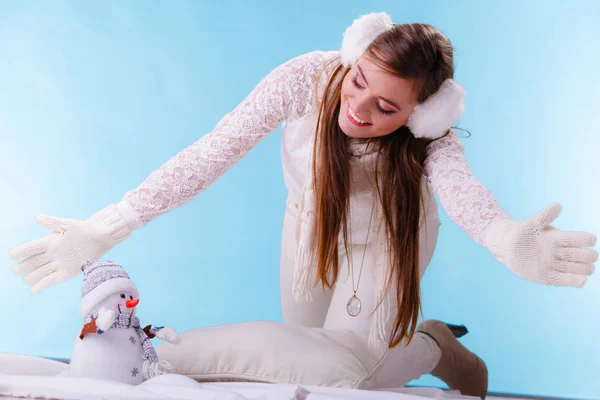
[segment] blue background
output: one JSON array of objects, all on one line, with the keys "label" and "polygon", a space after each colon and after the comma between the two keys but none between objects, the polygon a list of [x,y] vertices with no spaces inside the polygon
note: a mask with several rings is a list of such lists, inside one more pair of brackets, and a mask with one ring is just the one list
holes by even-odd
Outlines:
[{"label": "blue background", "polygon": [[[463,141],[472,170],[516,220],[532,217],[553,201],[565,207],[555,225],[561,229],[600,232],[597,191],[600,89],[598,78],[600,31],[600,1],[493,1],[312,1],[299,2],[262,1],[44,2],[0,1],[0,213],[0,250],[5,267],[0,270],[1,316],[0,351],[69,358],[73,339],[80,329],[79,302],[81,276],[36,295],[10,269],[9,249],[48,233],[33,220],[38,213],[81,219],[114,202],[168,159],[212,129],[223,115],[233,109],[271,69],[292,57],[309,51],[338,49],[344,29],[360,14],[386,10],[396,22],[424,22],[436,25],[454,42],[456,58],[456,79],[467,88],[466,111],[460,125],[473,134]],[[124,264],[141,290],[140,316],[145,323],[173,326],[179,331],[205,326],[261,319],[281,321],[278,276],[281,227],[286,193],[282,179],[278,129],[196,200],[150,223],[106,256]],[[442,227],[436,253],[423,281],[424,317],[466,324],[470,332],[462,341],[486,360],[490,373],[490,391],[565,397],[600,398],[600,331],[600,282],[595,274],[583,290],[540,286],[516,277],[442,214]],[[435,379],[427,375],[414,384],[439,385]]]}]

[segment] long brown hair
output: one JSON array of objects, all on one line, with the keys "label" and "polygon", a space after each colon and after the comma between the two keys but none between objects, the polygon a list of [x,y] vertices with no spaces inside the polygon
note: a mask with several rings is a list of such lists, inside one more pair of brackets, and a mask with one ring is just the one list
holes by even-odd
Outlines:
[{"label": "long brown hair", "polygon": [[[389,347],[396,347],[405,337],[409,342],[414,334],[420,310],[419,237],[422,196],[422,183],[426,149],[431,140],[414,137],[407,127],[403,126],[387,136],[367,140],[378,144],[378,152],[375,180],[390,249],[391,269],[386,287],[386,292],[395,284],[398,308],[389,342]],[[346,249],[348,249],[347,231],[350,185],[350,156],[347,145],[349,139],[341,130],[338,124],[342,82],[349,69],[339,65],[335,68],[324,90],[319,112],[313,162],[317,223],[316,233],[317,253],[317,283],[322,280],[323,286],[331,289],[338,276],[338,239],[341,229]],[[432,26],[425,24],[397,25],[377,38],[366,51],[371,60],[390,73],[413,82],[415,98],[419,104],[436,92],[445,79],[452,78],[454,73],[452,47],[448,39]]]}]

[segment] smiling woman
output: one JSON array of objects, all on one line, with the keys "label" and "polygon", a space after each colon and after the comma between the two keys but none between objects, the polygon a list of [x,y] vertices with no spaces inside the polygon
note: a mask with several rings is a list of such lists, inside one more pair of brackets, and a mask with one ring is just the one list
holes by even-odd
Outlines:
[{"label": "smiling woman", "polygon": [[[392,286],[397,307],[388,341],[390,346],[395,347],[405,339],[411,340],[415,331],[420,304],[419,285],[422,271],[429,261],[436,243],[423,241],[420,245],[430,251],[419,258],[420,225],[426,220],[423,214],[432,207],[422,209],[420,204],[427,203],[427,193],[423,189],[428,146],[434,141],[448,135],[450,126],[462,114],[464,90],[453,81],[453,51],[449,41],[439,30],[428,24],[404,24],[391,26],[378,35],[353,64],[346,61],[347,54],[342,54],[342,62],[334,69],[324,90],[324,99],[320,106],[313,156],[314,160],[316,217],[316,253],[318,277],[325,287],[331,289],[338,276],[338,239],[341,234],[346,250],[352,243],[348,243],[348,228],[351,218],[371,222],[375,202],[380,207],[386,236],[384,240],[390,243],[390,256],[387,287]],[[373,181],[366,185],[377,200],[365,202],[358,207],[349,207],[350,193],[357,188],[352,184],[353,170],[366,171],[364,180]],[[435,122],[431,127],[408,123],[415,112],[428,107],[430,115],[425,118]],[[366,143],[369,156],[353,162],[350,150],[355,143]],[[348,307],[356,308],[357,316],[363,304],[355,293],[348,301]],[[364,18],[374,20],[373,25],[386,22],[384,18],[377,20],[376,14]],[[431,231],[437,231],[437,227],[430,226]],[[494,212],[502,214],[498,206]],[[424,102],[429,99],[433,107]],[[437,106],[440,102],[447,109]]]},{"label": "smiling woman", "polygon": [[[583,287],[594,269],[596,236],[588,232],[563,232],[552,225],[562,210],[556,203],[521,221],[512,217],[472,172],[460,139],[452,130],[462,115],[465,92],[454,76],[454,51],[449,40],[438,28],[422,23],[393,24],[387,13],[374,13],[359,17],[345,32],[341,50],[301,52],[269,71],[237,106],[232,106],[210,130],[148,173],[130,166],[118,166],[132,174],[124,185],[139,181],[115,202],[94,197],[104,205],[77,219],[39,215],[37,221],[50,231],[46,236],[16,246],[11,253],[14,269],[36,293],[80,275],[83,261],[100,258],[157,218],[185,205],[214,184],[280,126],[284,192],[280,209],[283,222],[278,262],[279,275],[264,267],[269,254],[260,243],[244,248],[235,235],[263,236],[272,241],[273,230],[259,231],[266,223],[260,207],[273,208],[263,171],[248,174],[229,189],[238,194],[241,186],[255,188],[261,204],[240,203],[230,206],[201,203],[201,216],[192,224],[185,214],[185,229],[155,224],[156,240],[167,245],[161,261],[152,258],[155,269],[148,269],[144,258],[130,252],[158,288],[178,294],[183,288],[195,293],[211,292],[188,302],[191,307],[176,307],[182,326],[220,323],[219,318],[207,322],[194,307],[209,302],[230,311],[234,320],[257,318],[255,310],[263,308],[254,285],[279,279],[276,318],[280,311],[286,326],[328,333],[349,332],[375,356],[384,355],[374,381],[374,389],[400,387],[428,373],[465,394],[484,398],[488,388],[487,362],[491,330],[506,328],[479,317],[475,308],[456,316],[453,311],[480,304],[496,288],[496,271],[510,272],[509,276],[549,286]],[[126,308],[138,296],[124,287],[116,291],[115,309],[92,310],[99,304],[90,300],[83,311],[96,332],[84,335],[83,342],[111,337],[121,325],[127,326],[138,307]],[[231,58],[234,70],[224,76],[221,86],[211,87],[212,75],[193,68],[209,68],[205,52],[201,49],[198,62],[182,80],[198,75],[205,98],[229,97],[223,85],[239,82],[231,77],[249,72],[250,61],[240,68],[240,53]],[[450,241],[455,255],[443,253],[432,290],[421,292],[424,273],[432,261],[440,227],[437,199],[450,220],[444,239]],[[135,163],[148,153],[137,151],[142,141],[150,143],[146,149],[160,149],[166,134],[181,129],[170,121],[186,119],[166,114],[168,120],[151,139],[141,127],[122,158]],[[444,323],[434,320],[417,321],[424,298],[438,306],[427,318],[457,318],[484,333],[467,337],[480,341],[461,344]],[[481,305],[481,314],[524,312],[521,298],[509,307],[512,280],[497,291],[504,301]],[[464,247],[460,234],[487,249],[487,260],[466,259],[477,251]],[[175,96],[174,109],[185,103],[205,120],[210,117],[209,109]],[[202,259],[214,242],[208,236],[219,237],[223,243],[212,260]],[[503,56],[514,60],[513,45],[543,43],[518,37]],[[224,305],[216,303],[229,296],[236,284],[247,290]],[[235,215],[231,226],[209,220],[221,209],[223,218]],[[215,289],[215,275],[229,273],[225,289]],[[142,81],[144,86],[157,79],[152,63]],[[240,219],[256,217],[249,232],[241,228]],[[494,258],[507,268],[484,268],[479,261],[491,264]],[[509,341],[507,353],[520,355],[516,341]],[[194,34],[182,40],[163,39],[169,43],[193,43]],[[140,367],[136,365],[120,371],[137,377]],[[245,257],[234,263],[224,257],[236,252]],[[160,109],[165,91],[152,93]],[[110,35],[113,20],[107,21],[101,35]],[[185,272],[163,288],[161,280]],[[533,328],[527,331],[539,344],[540,333]],[[108,129],[102,129],[96,139],[95,150]],[[252,260],[247,257],[258,248],[265,250]],[[123,346],[133,345],[126,336],[118,337]],[[111,92],[120,86],[112,80],[110,98],[120,97]],[[147,48],[145,37],[132,47]],[[103,156],[89,164],[111,163]],[[504,41],[506,29],[504,21],[498,29]],[[532,360],[549,356],[544,348]],[[534,287],[530,299],[542,298]],[[506,76],[503,67],[493,76]],[[535,341],[522,340],[523,349]],[[223,229],[223,235],[215,235],[216,226]],[[486,129],[497,123],[484,120]],[[113,45],[123,40],[115,34]],[[214,30],[224,36],[222,25]],[[233,43],[239,49],[239,33]],[[100,184],[87,190],[100,191]],[[507,101],[517,101],[512,93]],[[165,312],[173,308],[163,303]],[[471,83],[475,90],[483,85]]]},{"label": "smiling woman", "polygon": [[[387,135],[405,125],[416,103],[413,82],[388,72],[379,66],[369,57],[365,57],[344,76],[341,95],[341,110],[339,120],[340,127],[345,134],[354,138],[373,138]],[[372,129],[358,129],[354,127],[372,127]]]}]

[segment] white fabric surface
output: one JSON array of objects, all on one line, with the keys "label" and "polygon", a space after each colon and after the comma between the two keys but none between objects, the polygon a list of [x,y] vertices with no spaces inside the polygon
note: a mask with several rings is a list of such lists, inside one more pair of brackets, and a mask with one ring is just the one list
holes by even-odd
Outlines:
[{"label": "white fabric surface", "polygon": [[156,377],[137,386],[128,385],[119,382],[98,380],[85,378],[50,376],[0,375],[0,396],[12,396],[12,398],[28,398],[77,399],[110,399],[151,400],[159,399],[180,400],[320,400],[346,399],[351,400],[404,400],[445,399],[470,400],[475,398],[461,395],[456,392],[445,392],[439,389],[419,388],[404,388],[382,391],[373,391],[294,385],[251,383],[200,383],[181,375],[168,374]]},{"label": "white fabric surface", "polygon": [[128,385],[118,382],[73,377],[53,376],[68,367],[68,364],[25,355],[0,353],[0,396],[4,398],[23,398],[27,396],[31,398],[76,399],[110,399],[153,400],[157,399],[182,400],[192,399],[199,400],[332,400],[340,399],[357,400],[421,400],[425,398],[432,399],[474,399],[473,397],[463,396],[455,392],[448,392],[433,388],[401,388],[382,391],[373,391],[320,387],[313,386],[253,383],[199,383],[190,378],[180,375],[171,374],[155,377],[137,386]]},{"label": "white fabric surface", "polygon": [[48,376],[55,375],[68,369],[68,365],[64,363],[33,356],[8,353],[0,353],[0,376],[7,375],[21,375],[44,376]]}]

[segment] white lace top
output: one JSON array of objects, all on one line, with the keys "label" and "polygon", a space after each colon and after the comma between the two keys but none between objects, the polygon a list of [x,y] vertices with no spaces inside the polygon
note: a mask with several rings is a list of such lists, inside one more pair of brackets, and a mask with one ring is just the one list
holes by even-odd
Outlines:
[{"label": "white lace top", "polygon": [[[212,131],[181,151],[152,173],[136,188],[126,193],[118,206],[121,213],[133,230],[143,226],[155,218],[188,202],[208,187],[239,161],[264,138],[282,125],[282,154],[284,181],[288,189],[290,203],[299,203],[307,169],[307,144],[309,136],[308,128],[316,118],[318,99],[320,95],[315,89],[319,74],[325,62],[339,55],[338,51],[326,52],[316,51],[293,58],[271,71],[237,107],[221,119]],[[483,238],[487,229],[493,220],[500,216],[508,216],[489,191],[472,174],[465,158],[464,151],[457,135],[453,134],[431,143],[428,149],[425,170],[428,183],[439,199],[446,214],[478,243],[483,244]],[[327,78],[327,73],[320,77],[320,89]]]}]

